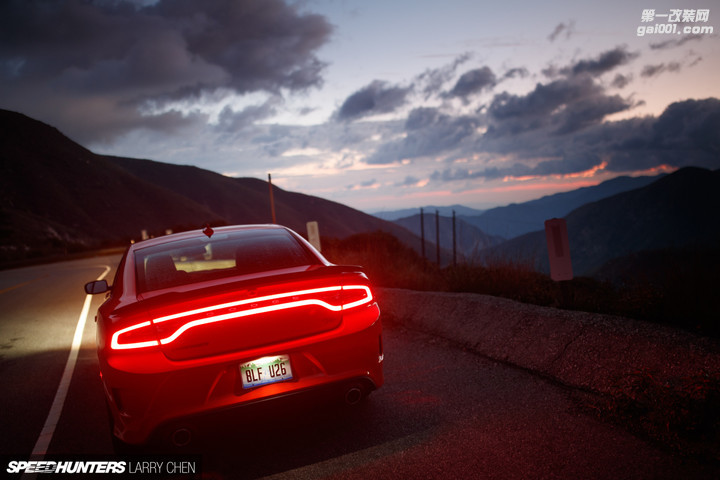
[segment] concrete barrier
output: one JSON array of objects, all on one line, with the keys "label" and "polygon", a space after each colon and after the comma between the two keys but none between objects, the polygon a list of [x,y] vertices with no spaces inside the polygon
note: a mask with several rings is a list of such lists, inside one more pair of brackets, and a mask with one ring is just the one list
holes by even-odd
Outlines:
[{"label": "concrete barrier", "polygon": [[531,305],[492,296],[464,293],[424,292],[399,289],[378,289],[377,298],[384,319],[451,340],[482,355],[540,373],[568,385],[609,393],[620,379],[632,373],[645,372],[662,381],[697,375],[703,372],[720,373],[720,341],[697,336],[687,332],[653,324],[615,316],[570,311]]}]

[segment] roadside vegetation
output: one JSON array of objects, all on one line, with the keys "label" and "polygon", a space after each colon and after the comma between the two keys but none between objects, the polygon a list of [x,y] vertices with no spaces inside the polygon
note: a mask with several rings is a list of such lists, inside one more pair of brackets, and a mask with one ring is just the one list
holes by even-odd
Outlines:
[{"label": "roadside vegetation", "polygon": [[705,336],[720,337],[720,298],[715,290],[720,283],[720,260],[718,254],[697,256],[694,260],[679,261],[672,253],[658,253],[652,264],[655,269],[645,268],[619,281],[605,281],[581,276],[566,282],[555,282],[547,275],[535,271],[533,262],[499,258],[473,265],[460,263],[455,266],[439,267],[399,241],[390,234],[376,232],[356,235],[340,240],[323,238],[323,254],[334,263],[362,265],[373,282],[378,286],[428,291],[469,292],[497,296],[533,304],[572,310],[618,315],[681,328]]}]

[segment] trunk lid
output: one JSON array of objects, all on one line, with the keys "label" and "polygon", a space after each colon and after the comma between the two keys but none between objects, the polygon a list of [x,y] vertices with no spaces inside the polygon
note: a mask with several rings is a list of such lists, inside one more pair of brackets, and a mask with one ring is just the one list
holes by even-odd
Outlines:
[{"label": "trunk lid", "polygon": [[149,300],[148,313],[156,329],[161,348],[166,357],[176,361],[207,357],[257,348],[317,334],[337,328],[342,323],[342,271],[334,267],[322,267],[311,273],[278,275],[247,281],[236,281],[178,293],[170,293]]}]

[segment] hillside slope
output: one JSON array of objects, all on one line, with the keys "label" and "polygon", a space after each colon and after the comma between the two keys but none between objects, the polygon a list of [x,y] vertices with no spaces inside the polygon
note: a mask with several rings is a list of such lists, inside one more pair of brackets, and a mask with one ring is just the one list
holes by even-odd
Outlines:
[{"label": "hillside slope", "polygon": [[12,112],[0,111],[0,216],[3,225],[0,241],[6,252],[32,249],[47,245],[90,246],[139,236],[141,229],[161,225],[165,228],[174,228],[220,219],[209,210],[182,196],[142,180],[68,139],[57,130],[42,123]]},{"label": "hillside slope", "polygon": [[[566,216],[573,268],[576,275],[590,275],[611,260],[638,252],[668,249],[716,249],[720,243],[720,172],[699,168],[687,167],[659,179],[647,186],[615,195],[605,199],[585,205],[573,211]],[[492,255],[534,262],[539,265],[541,271],[549,271],[544,231],[536,231],[511,240],[487,252]]]},{"label": "hillside slope", "polygon": [[[271,223],[268,183],[257,179],[235,179],[195,167],[98,155],[73,142],[56,129],[18,113],[0,110],[0,261],[110,245],[121,245],[139,237],[142,230],[161,235],[168,229],[176,231],[200,227],[205,224]],[[391,233],[412,247],[419,248],[419,240],[405,229],[335,202],[275,188],[274,193],[278,222],[304,234],[306,221],[319,221],[321,235],[340,238],[357,233],[381,230]]]},{"label": "hillside slope", "polygon": [[[212,212],[229,224],[270,223],[272,219],[269,197],[268,182],[252,178],[230,178],[217,173],[191,166],[182,166],[146,160],[112,157],[106,157],[113,163],[139,178],[179,194]],[[409,244],[419,243],[407,231],[392,224],[333,201],[294,192],[289,192],[274,185],[273,192],[277,222],[301,233],[305,233],[307,221],[318,221],[321,235],[330,237],[343,238],[356,233],[376,231],[387,231]]]}]

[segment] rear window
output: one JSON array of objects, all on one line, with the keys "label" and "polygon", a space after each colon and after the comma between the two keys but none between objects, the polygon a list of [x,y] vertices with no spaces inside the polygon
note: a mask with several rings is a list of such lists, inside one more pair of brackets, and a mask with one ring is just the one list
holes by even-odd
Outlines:
[{"label": "rear window", "polygon": [[226,277],[250,274],[287,268],[317,264],[318,260],[295,238],[285,230],[245,230],[234,232],[217,232],[209,239],[205,237],[190,239],[139,249],[135,253],[138,293]]}]

